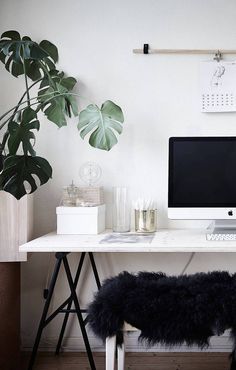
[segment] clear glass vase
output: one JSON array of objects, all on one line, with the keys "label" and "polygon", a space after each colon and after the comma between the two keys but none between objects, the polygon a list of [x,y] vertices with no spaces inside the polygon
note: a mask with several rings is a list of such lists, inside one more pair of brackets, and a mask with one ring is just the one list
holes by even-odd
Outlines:
[{"label": "clear glass vase", "polygon": [[130,203],[129,198],[128,191],[127,187],[114,187],[113,190],[113,231],[116,232],[126,232],[130,231]]}]

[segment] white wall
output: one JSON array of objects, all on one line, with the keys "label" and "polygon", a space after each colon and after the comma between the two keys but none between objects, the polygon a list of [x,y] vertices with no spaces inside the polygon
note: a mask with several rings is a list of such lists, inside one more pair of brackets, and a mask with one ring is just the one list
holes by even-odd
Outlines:
[{"label": "white wall", "polygon": [[[61,188],[72,180],[79,182],[78,169],[85,161],[96,161],[103,169],[102,183],[105,187],[108,206],[107,225],[111,225],[110,212],[111,186],[122,184],[129,186],[133,198],[146,193],[151,194],[158,202],[158,221],[160,227],[200,227],[202,222],[167,222],[167,142],[170,135],[236,135],[236,114],[202,114],[199,110],[199,61],[209,59],[209,56],[189,55],[134,55],[131,49],[142,47],[143,43],[148,43],[155,48],[235,48],[236,38],[236,4],[234,0],[164,0],[119,0],[66,0],[40,0],[0,0],[0,31],[16,29],[38,41],[46,38],[58,45],[60,57],[60,68],[79,79],[78,90],[82,95],[99,104],[109,98],[121,106],[125,115],[124,131],[117,146],[109,153],[94,149],[80,139],[76,127],[76,119],[70,121],[67,128],[58,130],[56,126],[42,118],[37,143],[38,154],[46,157],[53,166],[53,179],[35,193],[35,237],[54,229],[56,224],[55,209],[60,200]],[[22,267],[22,344],[24,348],[32,346],[36,327],[43,304],[42,294],[49,264],[49,255],[35,253]],[[179,273],[188,259],[188,254],[163,254],[154,255],[120,254],[96,256],[101,276],[107,276],[125,269],[136,271],[141,269],[166,271],[170,273]],[[235,255],[197,254],[189,268],[189,272],[217,269],[235,270],[236,259]],[[2,112],[14,104],[24,88],[22,77],[17,80],[8,74],[0,65],[0,108]],[[67,348],[72,349],[82,345],[76,321],[71,321],[67,334]],[[50,349],[56,338],[60,319],[45,330],[42,345]],[[83,274],[82,304],[91,298],[90,289],[96,288],[90,277],[90,271]],[[58,295],[54,299],[54,305],[69,293],[63,276],[58,285]],[[75,266],[78,256],[72,255],[71,261]],[[81,107],[86,103],[82,100],[78,100]],[[219,345],[224,348],[224,341]]]}]

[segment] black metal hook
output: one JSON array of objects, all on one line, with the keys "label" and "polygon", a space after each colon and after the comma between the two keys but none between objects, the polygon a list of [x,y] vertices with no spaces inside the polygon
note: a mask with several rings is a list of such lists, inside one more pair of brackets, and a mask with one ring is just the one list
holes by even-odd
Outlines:
[{"label": "black metal hook", "polygon": [[143,49],[143,54],[149,54],[149,44],[144,44]]}]

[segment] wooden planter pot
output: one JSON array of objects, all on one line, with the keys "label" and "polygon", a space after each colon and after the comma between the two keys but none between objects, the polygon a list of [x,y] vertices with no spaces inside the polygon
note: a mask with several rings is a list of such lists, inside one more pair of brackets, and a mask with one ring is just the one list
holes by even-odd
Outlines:
[{"label": "wooden planter pot", "polygon": [[25,196],[19,202],[11,195],[0,190],[0,315],[1,319],[0,326],[0,369],[9,370],[13,370],[20,369],[19,363],[20,359],[20,269],[20,261],[26,261],[27,256],[26,253],[18,253],[19,245],[25,243],[32,237],[33,217],[33,201],[32,196]]},{"label": "wooden planter pot", "polygon": [[26,253],[19,253],[19,245],[23,244],[32,238],[33,220],[33,197],[30,195],[25,196],[18,201],[10,194],[0,190],[0,262],[17,262],[26,261],[27,257]]}]

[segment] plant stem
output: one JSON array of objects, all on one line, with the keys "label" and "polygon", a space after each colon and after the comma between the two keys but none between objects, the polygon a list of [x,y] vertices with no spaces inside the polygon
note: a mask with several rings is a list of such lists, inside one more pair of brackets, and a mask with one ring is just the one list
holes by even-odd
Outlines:
[{"label": "plant stem", "polygon": [[[18,103],[15,107],[15,109],[14,113],[18,112],[17,111],[17,109],[20,105],[24,98],[27,94],[27,91],[25,91]],[[28,90],[29,90],[33,87],[38,83],[42,81],[44,77],[43,77],[39,79],[29,86]],[[8,111],[3,115],[0,118],[1,121],[7,114],[11,112],[14,108]],[[32,98],[35,99],[36,99],[36,97]],[[23,102],[25,103],[28,101]],[[44,96],[43,94],[42,96]],[[31,100],[30,98],[29,100]],[[53,80],[53,77],[52,78]]]},{"label": "plant stem", "polygon": [[[18,103],[18,105],[16,107],[14,112],[12,113],[14,114],[16,113],[18,108],[23,100],[25,96],[26,94],[27,96],[27,91],[25,91]],[[38,83],[42,81],[43,78],[39,79],[33,83],[33,84],[29,86],[28,90],[29,90]],[[1,117],[0,119],[1,121]]]},{"label": "plant stem", "polygon": [[[38,95],[37,97],[35,97],[28,99],[24,101],[23,102],[21,98],[21,102],[19,103],[15,106],[9,110],[0,117],[0,121],[1,120],[7,115],[14,110],[17,110],[14,112],[14,116],[18,111],[17,107],[18,108],[21,105],[29,102],[33,100],[38,99]],[[41,95],[41,97],[48,96],[53,94],[56,92],[54,92],[50,93]],[[24,95],[25,97],[26,93],[26,91]],[[60,91],[55,91],[58,92]],[[31,103],[30,105],[32,105]],[[1,125],[0,127],[1,129]]]},{"label": "plant stem", "polygon": [[[53,96],[42,103],[40,105],[38,102],[32,103],[30,103],[30,107],[31,106],[38,104],[39,104],[39,107],[37,108],[37,112],[46,104],[57,97],[68,95],[74,95],[78,96],[78,94],[66,93],[60,93],[57,90],[58,94]],[[18,109],[0,125],[0,130],[4,127],[7,122],[13,118],[15,114],[20,112],[24,110],[26,108],[20,108],[22,109]],[[7,112],[9,113],[17,107],[18,107],[23,104],[24,104],[29,100],[27,100],[23,102],[14,107],[10,110]],[[55,93],[55,91],[54,92],[46,94],[41,95],[41,97],[45,96],[49,96]],[[33,97],[35,98],[30,98],[29,101],[31,101],[35,99],[38,99],[38,97]]]},{"label": "plant stem", "polygon": [[[23,56],[23,68],[25,81],[26,91],[28,103],[27,101],[28,108],[30,106],[29,99],[30,101],[30,97],[29,90],[28,81],[26,72],[25,59]],[[23,54],[24,56],[24,52],[23,50]],[[23,47],[24,49],[24,46]]]}]

